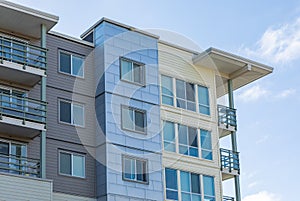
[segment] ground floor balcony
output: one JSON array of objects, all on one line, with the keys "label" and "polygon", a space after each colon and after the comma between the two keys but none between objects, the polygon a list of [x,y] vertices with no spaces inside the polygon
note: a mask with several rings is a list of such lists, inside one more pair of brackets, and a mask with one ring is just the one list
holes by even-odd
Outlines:
[{"label": "ground floor balcony", "polygon": [[220,149],[221,167],[222,175],[222,179],[223,181],[234,177],[235,175],[239,175],[240,174],[240,170],[239,153],[237,152],[235,152],[231,150],[224,149]]},{"label": "ground floor balcony", "polygon": [[7,81],[7,82],[19,84],[23,86],[32,87],[40,81],[42,76],[46,76],[46,54],[47,50],[46,49],[31,45],[27,42],[12,37],[6,36],[0,34],[0,80]]},{"label": "ground floor balcony", "polygon": [[1,92],[0,90],[0,123],[1,131],[0,129],[1,134],[20,137],[25,138],[33,138],[38,135],[42,131],[46,131],[46,102],[41,101],[28,98],[21,96],[23,95],[14,94],[14,95],[6,93],[5,91]]},{"label": "ground floor balcony", "polygon": [[219,104],[217,108],[218,114],[218,120],[219,132],[220,138],[230,134],[232,132],[237,130],[236,110],[237,109],[233,109],[226,106],[220,105]]},{"label": "ground floor balcony", "polygon": [[[0,151],[0,172],[18,175],[33,177],[39,177],[40,164],[40,160],[26,157],[8,154],[3,152],[1,153]],[[4,146],[0,148],[4,149]]]}]

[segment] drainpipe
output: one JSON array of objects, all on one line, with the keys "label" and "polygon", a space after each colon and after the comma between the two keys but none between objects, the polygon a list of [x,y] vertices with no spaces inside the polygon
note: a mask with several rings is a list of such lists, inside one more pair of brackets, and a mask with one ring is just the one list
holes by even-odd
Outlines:
[{"label": "drainpipe", "polygon": [[[232,81],[230,78],[228,81],[228,91],[229,107],[232,109],[234,109],[234,105],[233,90]],[[235,190],[236,197],[236,201],[241,201],[240,183],[239,175],[235,175],[237,176],[234,176]],[[237,146],[236,131],[232,131],[231,134],[232,150],[235,152],[237,152]]]},{"label": "drainpipe", "polygon": [[[42,178],[46,178],[46,131],[41,131],[40,136],[40,177]],[[42,76],[41,82],[41,86],[40,97],[41,101],[45,101],[46,103],[46,77],[44,76]],[[43,23],[41,26],[41,46],[42,48],[46,48],[46,27]]]}]

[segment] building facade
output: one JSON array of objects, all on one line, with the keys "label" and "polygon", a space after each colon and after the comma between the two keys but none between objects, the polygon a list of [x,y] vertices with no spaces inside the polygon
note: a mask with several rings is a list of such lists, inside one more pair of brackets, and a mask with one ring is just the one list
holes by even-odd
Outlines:
[{"label": "building facade", "polygon": [[[0,8],[0,190],[0,200],[92,201],[158,201],[162,200],[223,201],[241,200],[239,179],[240,167],[236,136],[237,125],[233,91],[258,79],[272,72],[271,67],[217,49],[211,48],[203,52],[197,52],[160,40],[158,36],[109,19],[103,18],[82,34],[81,39],[71,37],[51,30],[58,21],[58,17],[50,14],[5,1],[0,1]],[[222,181],[233,178],[236,194],[228,198],[223,195]],[[221,149],[219,139],[231,137],[232,145],[231,149]],[[223,106],[217,104],[217,99],[228,95],[229,105]]]}]

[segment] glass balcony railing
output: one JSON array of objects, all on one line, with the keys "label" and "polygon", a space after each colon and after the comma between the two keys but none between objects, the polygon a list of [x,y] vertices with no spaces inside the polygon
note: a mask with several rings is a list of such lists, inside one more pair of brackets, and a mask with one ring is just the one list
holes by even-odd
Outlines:
[{"label": "glass balcony railing", "polygon": [[233,127],[234,127],[235,130],[237,130],[236,110],[237,109],[232,109],[228,107],[222,105],[218,105],[217,110],[218,108],[218,120],[219,126],[222,125],[226,127],[226,128]]},{"label": "glass balcony railing", "polygon": [[24,42],[14,39],[6,37],[0,35],[0,62],[7,61],[17,63],[23,65],[24,67],[29,66],[41,69],[46,69],[46,54],[47,50],[46,49],[31,45],[25,42]]},{"label": "glass balcony railing", "polygon": [[237,171],[238,174],[240,174],[240,168],[239,157],[239,153],[231,150],[224,149],[220,149],[221,161],[221,171],[226,170],[230,172]]},{"label": "glass balcony railing", "polygon": [[42,101],[32,99],[13,95],[0,92],[0,118],[1,120],[3,116],[7,116],[23,120],[25,124],[25,121],[30,121],[38,123],[46,124],[46,107],[47,103]]},{"label": "glass balcony railing", "polygon": [[39,177],[40,163],[40,161],[38,159],[34,159],[25,157],[12,155],[0,153],[0,172],[15,174],[34,177]]},{"label": "glass balcony railing", "polygon": [[234,201],[234,198],[233,197],[223,196],[223,201]]}]

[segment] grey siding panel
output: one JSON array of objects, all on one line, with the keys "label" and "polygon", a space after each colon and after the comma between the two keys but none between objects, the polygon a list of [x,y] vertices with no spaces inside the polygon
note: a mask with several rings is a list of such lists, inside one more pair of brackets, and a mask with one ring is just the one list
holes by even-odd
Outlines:
[{"label": "grey siding panel", "polygon": [[[94,155],[93,150],[91,154],[81,145],[74,144],[55,140],[47,138],[47,158],[46,163],[47,167],[46,172],[47,178],[53,180],[53,191],[63,193],[87,197],[95,198],[95,166],[96,166],[94,158],[92,155]],[[58,170],[59,163],[58,156],[59,150],[63,150],[78,153],[84,154],[86,163],[85,165],[86,171],[85,170],[86,178],[79,178],[67,176],[59,175],[59,168]]]},{"label": "grey siding panel", "polygon": [[[64,90],[71,91],[82,94],[90,96],[95,96],[94,71],[94,55],[93,48],[64,39],[48,34],[47,37],[48,58],[47,75],[47,85],[56,87]],[[84,78],[77,78],[73,76],[59,73],[59,50],[64,50],[71,53],[80,55],[85,57]]]}]

